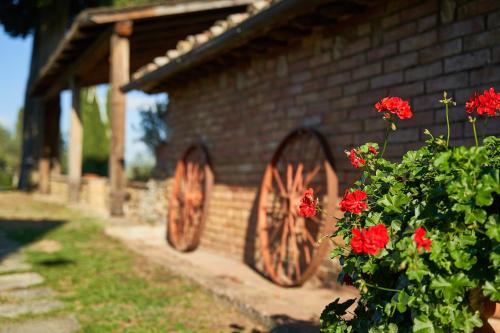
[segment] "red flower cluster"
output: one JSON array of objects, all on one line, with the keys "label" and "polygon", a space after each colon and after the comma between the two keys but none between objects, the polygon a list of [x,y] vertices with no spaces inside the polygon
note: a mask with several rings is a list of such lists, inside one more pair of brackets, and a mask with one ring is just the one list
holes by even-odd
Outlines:
[{"label": "red flower cluster", "polygon": [[358,168],[363,166],[366,164],[366,160],[359,156],[358,157],[358,152],[356,149],[352,149],[348,152],[346,151],[350,159],[351,164],[356,168]]},{"label": "red flower cluster", "polygon": [[367,193],[361,190],[355,190],[353,193],[346,189],[343,199],[340,203],[340,207],[343,212],[350,212],[356,214],[360,214],[364,210],[368,210],[368,204],[364,201],[367,197]]},{"label": "red flower cluster", "polygon": [[316,216],[317,210],[318,201],[314,199],[314,192],[312,188],[308,188],[304,193],[299,206],[299,215],[303,217],[312,217]]},{"label": "red flower cluster", "polygon": [[414,236],[414,240],[417,244],[417,248],[419,249],[423,247],[426,251],[430,251],[430,247],[432,243],[432,239],[424,239],[425,233],[426,235],[426,231],[424,228],[420,227],[415,230]]},{"label": "red flower cluster", "polygon": [[378,153],[377,149],[372,146],[368,146],[370,147],[368,148],[370,153],[374,154],[372,155],[377,155]]},{"label": "red flower cluster", "polygon": [[492,117],[499,116],[495,111],[500,110],[500,93],[495,92],[494,88],[490,88],[489,90],[485,90],[482,95],[475,93],[471,96],[468,102],[466,102],[466,112],[471,113],[475,111],[480,115],[484,115]]},{"label": "red flower cluster", "polygon": [[411,109],[408,102],[403,100],[399,97],[385,97],[380,101],[375,104],[375,107],[378,112],[384,112],[384,119],[389,119],[391,113],[397,115],[401,119],[407,119],[413,116]]},{"label": "red flower cluster", "polygon": [[378,225],[370,227],[366,229],[362,229],[354,228],[352,230],[353,237],[350,244],[353,251],[355,254],[363,253],[375,255],[382,249],[386,246],[389,241],[388,233],[386,227],[382,224],[378,224]]}]

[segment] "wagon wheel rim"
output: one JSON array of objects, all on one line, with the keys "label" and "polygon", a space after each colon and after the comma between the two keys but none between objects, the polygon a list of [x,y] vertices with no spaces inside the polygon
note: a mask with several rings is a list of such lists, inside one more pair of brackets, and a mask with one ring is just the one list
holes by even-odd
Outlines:
[{"label": "wagon wheel rim", "polygon": [[261,188],[259,202],[258,229],[265,274],[275,283],[282,286],[298,286],[304,283],[316,270],[328,249],[326,242],[318,244],[318,240],[333,229],[332,223],[327,224],[321,217],[304,218],[298,215],[298,204],[305,189],[312,186],[317,194],[323,207],[330,213],[334,211],[334,203],[337,197],[337,179],[332,166],[332,160],[326,144],[319,134],[309,129],[299,129],[287,136],[280,145],[266,169]]},{"label": "wagon wheel rim", "polygon": [[168,218],[167,239],[170,245],[176,249],[183,252],[192,251],[198,247],[206,218],[210,193],[213,181],[213,175],[208,160],[208,156],[204,148],[200,146],[193,146],[188,149],[181,160],[177,164],[172,194],[169,203]]}]

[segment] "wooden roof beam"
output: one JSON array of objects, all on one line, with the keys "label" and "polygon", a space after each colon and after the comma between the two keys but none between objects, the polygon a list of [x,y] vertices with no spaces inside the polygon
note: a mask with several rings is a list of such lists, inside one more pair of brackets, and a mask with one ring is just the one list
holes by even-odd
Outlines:
[{"label": "wooden roof beam", "polygon": [[111,23],[123,20],[136,20],[155,17],[166,16],[195,12],[226,8],[231,7],[249,5],[253,0],[204,0],[201,1],[172,4],[145,6],[138,8],[132,8],[128,11],[126,8],[121,11],[100,13],[96,11],[90,14],[90,21],[97,24]]}]

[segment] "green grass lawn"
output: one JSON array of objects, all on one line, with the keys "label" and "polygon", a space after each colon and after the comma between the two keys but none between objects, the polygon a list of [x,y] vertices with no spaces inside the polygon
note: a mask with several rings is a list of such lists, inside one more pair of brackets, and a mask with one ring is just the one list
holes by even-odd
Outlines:
[{"label": "green grass lawn", "polygon": [[[66,307],[58,312],[76,314],[84,332],[232,332],[240,330],[231,327],[245,327],[244,331],[250,332],[256,325],[236,311],[215,300],[196,285],[150,263],[144,258],[130,252],[122,245],[106,236],[103,232],[102,222],[96,219],[66,208],[61,205],[38,202],[26,195],[14,193],[2,193],[0,197],[0,229],[9,237],[23,244],[23,248],[33,266],[33,270],[46,278],[46,284],[56,290],[58,299],[65,303]],[[40,240],[51,240],[48,245],[59,245],[54,248],[44,249]]]}]

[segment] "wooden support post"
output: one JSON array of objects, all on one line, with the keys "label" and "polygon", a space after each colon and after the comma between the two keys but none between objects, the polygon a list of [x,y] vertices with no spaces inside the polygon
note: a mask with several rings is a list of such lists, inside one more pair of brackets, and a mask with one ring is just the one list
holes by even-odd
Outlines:
[{"label": "wooden support post", "polygon": [[82,155],[83,133],[83,129],[80,104],[80,88],[79,83],[75,77],[70,80],[70,85],[72,93],[72,104],[70,116],[70,127],[68,161],[69,200],[72,202],[77,202],[79,198],[79,194],[81,181],[82,167]]},{"label": "wooden support post", "polygon": [[49,135],[48,137],[50,149],[50,173],[58,175],[61,173],[60,154],[60,124],[61,112],[60,95],[58,94],[50,99],[48,103],[49,117],[50,120],[48,124]]},{"label": "wooden support post", "polygon": [[42,118],[43,127],[41,131],[42,140],[41,147],[41,153],[39,163],[39,191],[43,194],[50,194],[50,175],[55,164],[59,165],[58,157],[59,153],[59,140],[60,132],[59,128],[60,112],[60,104],[59,95],[57,95],[43,104]]},{"label": "wooden support post", "polygon": [[48,125],[50,121],[49,116],[49,111],[47,105],[43,105],[41,122],[42,126],[40,133],[41,144],[40,145],[41,149],[40,156],[38,163],[39,176],[38,177],[38,189],[41,194],[49,194],[50,190],[50,149],[48,135],[49,137],[49,132]]},{"label": "wooden support post", "polygon": [[123,206],[125,195],[125,161],[124,157],[125,149],[125,131],[126,103],[126,96],[119,88],[129,82],[129,67],[130,47],[128,38],[132,32],[132,21],[116,22],[110,41],[110,74],[111,96],[111,142],[109,162],[110,184],[110,213],[114,216],[119,216],[123,215]]}]

